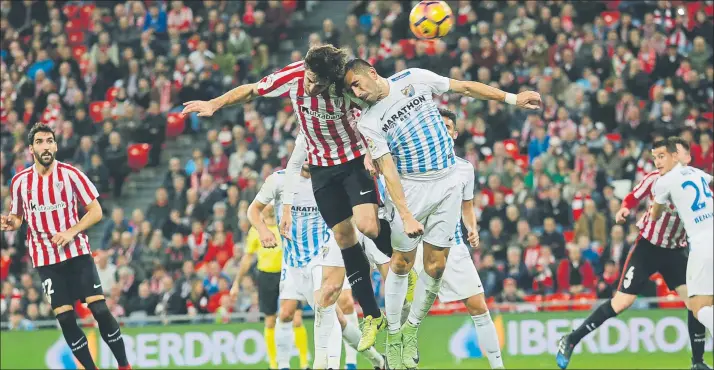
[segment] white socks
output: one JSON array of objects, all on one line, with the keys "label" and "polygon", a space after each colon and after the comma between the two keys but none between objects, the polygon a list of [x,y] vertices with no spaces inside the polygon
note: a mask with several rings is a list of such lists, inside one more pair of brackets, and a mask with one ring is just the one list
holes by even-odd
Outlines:
[{"label": "white socks", "polygon": [[[314,369],[326,369],[328,365],[328,348],[334,327],[337,326],[337,317],[335,309],[335,303],[327,307],[320,307],[317,304],[314,324],[315,356]],[[338,339],[338,343],[342,344]]]},{"label": "white socks", "polygon": [[401,326],[401,322],[402,310],[407,293],[408,287],[408,274],[400,275],[390,269],[385,280],[385,311],[389,333],[395,333],[399,331]]},{"label": "white socks", "polygon": [[[357,348],[361,337],[361,333],[358,326],[352,323],[350,317],[351,315],[345,315],[347,323],[346,324],[342,331],[342,336],[345,342],[347,348]],[[360,353],[367,358],[372,365],[382,368],[382,356],[373,346],[367,350]],[[356,357],[353,363],[346,359],[346,364],[352,363],[356,365]],[[357,317],[355,313],[355,318]]]},{"label": "white socks", "polygon": [[358,328],[359,324],[358,316],[356,312],[349,314],[344,314],[345,319],[347,323],[346,327],[343,330],[343,335],[345,347],[345,364],[357,364],[357,355],[356,344],[354,347],[350,345],[345,336],[345,331],[347,327],[351,327]]},{"label": "white socks", "polygon": [[714,336],[714,306],[705,306],[700,309],[697,313],[697,319],[709,330],[710,334]]},{"label": "white socks", "polygon": [[[436,298],[440,288],[441,283],[441,279],[435,279],[427,274],[424,270],[419,274],[419,278],[415,288],[414,299],[408,317],[408,322],[412,325],[418,327],[423,319],[426,317]],[[386,286],[385,292],[390,287]],[[402,295],[402,301],[404,298]]]},{"label": "white socks", "polygon": [[277,354],[276,358],[279,369],[290,369],[290,362],[293,340],[293,333],[292,322],[282,322],[279,318],[276,320],[275,333],[275,339]]},{"label": "white socks", "polygon": [[489,312],[480,315],[472,316],[477,334],[478,340],[486,352],[486,353],[491,369],[500,369],[504,368],[503,362],[500,349],[499,340],[496,329]]},{"label": "white socks", "polygon": [[333,325],[329,338],[328,350],[328,354],[327,369],[339,369],[340,365],[342,346],[342,329],[338,322],[337,315],[335,312],[334,317],[335,325]]}]

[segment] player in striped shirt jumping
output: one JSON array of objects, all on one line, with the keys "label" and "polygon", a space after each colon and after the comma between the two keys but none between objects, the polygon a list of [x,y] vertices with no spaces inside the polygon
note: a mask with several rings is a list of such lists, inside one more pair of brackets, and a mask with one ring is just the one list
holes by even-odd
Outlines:
[{"label": "player in striped shirt jumping", "polygon": [[[290,204],[285,204],[286,182],[295,180],[287,176],[285,170],[276,171],[267,178],[248,211],[251,222],[261,235],[261,241],[266,248],[277,246],[274,235],[269,232],[260,214],[267,205],[273,203],[276,208],[278,218],[282,217],[281,207],[289,208],[291,215],[291,234],[289,238],[283,238],[283,266],[280,285],[280,309],[275,328],[278,368],[283,369],[290,368],[291,324],[298,302],[305,300],[314,308],[316,302],[323,297],[321,290],[324,286],[322,276],[324,272],[344,271],[344,264],[334,237],[330,229],[322,218],[312,191],[310,167],[303,163],[298,181],[291,188],[295,191]],[[315,347],[313,369],[340,368],[341,337],[353,348],[357,348],[361,335],[357,326],[345,319],[338,307],[330,312],[320,312],[314,321]],[[372,347],[362,352],[376,368],[384,368],[384,358]],[[339,291],[351,289],[349,285],[344,281]],[[333,315],[334,320],[325,320],[325,314]],[[334,307],[335,301],[328,305]]]},{"label": "player in striped shirt jumping", "polygon": [[[200,117],[212,116],[218,109],[228,105],[245,103],[257,97],[289,97],[307,147],[307,155],[312,177],[312,187],[320,214],[332,231],[341,250],[349,282],[364,314],[363,334],[358,350],[362,351],[373,346],[377,333],[386,323],[383,318],[372,289],[369,261],[365,257],[354,226],[373,241],[382,252],[391,256],[390,223],[378,220],[378,200],[373,178],[366,166],[371,167],[372,163],[351,114],[352,109],[359,106],[335,87],[335,81],[341,81],[346,57],[346,52],[329,45],[310,48],[304,61],[295,62],[255,83],[240,86],[217,98],[207,101],[193,101],[184,103],[183,114],[197,112]],[[337,270],[323,276],[323,302],[335,301],[340,291],[345,274]],[[282,216],[281,233],[289,237],[290,213],[286,206]],[[334,305],[325,307],[319,305],[315,308],[317,313],[334,310]],[[285,197],[289,199],[293,195],[293,190],[288,190]],[[290,178],[297,178],[300,173],[289,173]],[[292,186],[293,181],[288,181],[288,187]]]},{"label": "player in striped shirt jumping", "polygon": [[[98,325],[101,336],[113,353],[121,369],[130,369],[119,325],[107,306],[96,266],[92,257],[86,230],[101,220],[102,213],[97,190],[86,175],[71,165],[54,160],[58,149],[53,130],[48,126],[38,123],[33,126],[28,135],[29,149],[34,158],[34,165],[16,174],[11,181],[11,208],[9,214],[0,216],[0,231],[16,231],[25,219],[28,223],[27,241],[32,262],[40,277],[45,295],[52,308],[66,341],[75,357],[85,369],[97,369],[90,353],[86,336],[77,323],[74,305],[78,299],[87,303]],[[85,207],[87,213],[80,219],[77,212],[78,203]]]},{"label": "player in striped shirt jumping", "polygon": [[[359,123],[360,132],[366,137],[368,148],[384,177],[391,202],[397,210],[391,224],[394,251],[385,285],[385,293],[390,299],[386,308],[389,333],[387,343],[388,350],[387,359],[389,368],[415,368],[418,362],[417,339],[417,328],[430,309],[439,291],[450,247],[454,246],[454,233],[459,221],[462,203],[463,181],[456,169],[456,159],[451,138],[433,98],[433,94],[441,94],[451,91],[467,96],[490,100],[498,100],[529,109],[537,109],[541,106],[539,93],[529,91],[520,93],[516,96],[477,82],[453,80],[422,69],[408,69],[388,78],[381,77],[369,63],[360,59],[354,59],[346,64],[344,84],[360,99],[369,105],[362,113]],[[417,247],[423,241],[424,271],[420,274],[408,319],[400,330],[401,309],[407,289],[407,276],[414,263]],[[393,346],[391,340],[402,341]]]},{"label": "player in striped shirt jumping", "polygon": [[[559,367],[563,369],[567,368],[575,346],[587,335],[598,328],[607,320],[620,314],[632,305],[652,274],[659,272],[670,289],[674,290],[686,303],[688,295],[686,283],[686,275],[688,259],[686,254],[687,236],[679,215],[674,211],[674,207],[670,202],[669,207],[673,211],[658,219],[652,217],[650,207],[637,224],[640,233],[625,262],[617,291],[612,298],[598,307],[576,330],[560,339],[556,360]],[[616,222],[623,223],[633,210],[645,199],[653,200],[652,188],[661,174],[656,170],[647,174],[624,199],[621,207],[616,216]],[[711,369],[703,360],[706,328],[694,316],[692,312],[688,310],[688,326],[692,351],[692,369]],[[686,166],[691,160],[688,143],[677,137],[671,137],[667,140],[676,144],[680,163]]]}]

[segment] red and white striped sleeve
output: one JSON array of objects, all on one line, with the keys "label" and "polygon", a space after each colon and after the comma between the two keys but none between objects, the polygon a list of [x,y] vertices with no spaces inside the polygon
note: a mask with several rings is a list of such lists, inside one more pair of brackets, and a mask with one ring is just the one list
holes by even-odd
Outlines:
[{"label": "red and white striped sleeve", "polygon": [[99,194],[95,186],[85,174],[71,165],[63,164],[62,168],[66,170],[75,195],[79,198],[83,206],[86,206],[98,198]]},{"label": "red and white striped sleeve", "polygon": [[11,182],[11,197],[10,214],[12,215],[23,216],[23,211],[21,195],[21,187],[23,182],[22,179],[24,174],[24,170],[23,172],[16,174],[13,178]]},{"label": "red and white striped sleeve", "polygon": [[622,207],[630,209],[636,208],[642,200],[650,196],[651,194],[653,184],[654,184],[659,176],[659,171],[653,171],[644,176],[643,178],[623,200],[622,203]]},{"label": "red and white striped sleeve", "polygon": [[304,61],[300,61],[291,64],[261,79],[257,84],[257,89],[258,95],[268,97],[284,97],[288,96],[291,87],[293,83],[304,76]]}]

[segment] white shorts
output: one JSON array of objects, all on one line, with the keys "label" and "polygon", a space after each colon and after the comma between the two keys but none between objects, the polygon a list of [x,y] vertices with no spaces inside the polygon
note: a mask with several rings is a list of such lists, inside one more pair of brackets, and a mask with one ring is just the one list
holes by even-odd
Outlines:
[{"label": "white shorts", "polygon": [[[305,266],[299,267],[283,266],[281,275],[279,300],[290,300],[307,301],[310,306],[314,308],[314,293],[321,288],[322,266],[335,267],[344,267],[340,249],[333,236],[322,248],[320,252],[310,263]],[[352,289],[345,277],[342,290],[347,290]]]},{"label": "white shorts", "polygon": [[710,296],[714,295],[714,274],[713,270],[714,262],[714,251],[712,251],[713,239],[711,235],[695,239],[690,238],[689,242],[691,249],[688,260],[686,278],[686,283],[689,297],[696,296]]},{"label": "white shorts", "polygon": [[[450,249],[438,296],[440,302],[449,302],[460,301],[484,292],[483,286],[467,246],[461,244],[455,246]],[[414,265],[414,269],[420,274],[423,269],[423,245],[418,247]]]},{"label": "white shorts", "polygon": [[443,177],[435,180],[423,180],[401,179],[406,198],[408,208],[416,219],[424,226],[424,233],[422,237],[416,238],[410,238],[404,231],[403,223],[391,200],[385,202],[386,214],[394,216],[389,220],[392,228],[391,239],[393,248],[401,252],[409,252],[418,247],[422,241],[438,247],[452,247],[454,243],[454,235],[460,216],[462,197],[462,181],[459,177],[458,172],[454,169]]}]

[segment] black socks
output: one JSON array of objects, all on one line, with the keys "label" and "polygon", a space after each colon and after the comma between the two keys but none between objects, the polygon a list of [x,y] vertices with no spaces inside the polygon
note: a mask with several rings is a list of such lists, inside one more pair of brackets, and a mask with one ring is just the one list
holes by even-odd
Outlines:
[{"label": "black socks", "polygon": [[705,344],[706,334],[706,329],[704,325],[696,319],[692,311],[688,311],[688,320],[687,320],[691,346],[692,348],[692,364],[699,363],[703,362],[703,357]]},{"label": "black socks", "polygon": [[380,232],[377,238],[373,239],[374,243],[380,251],[386,255],[391,258],[393,252],[391,242],[391,229],[390,224],[387,220],[380,219]]},{"label": "black socks", "polygon": [[352,289],[353,293],[361,307],[365,316],[371,316],[375,318],[381,317],[381,313],[376,300],[371,282],[371,268],[366,256],[360,244],[359,243],[351,247],[341,250],[342,255],[344,262],[348,281]]},{"label": "black socks", "polygon": [[62,330],[63,335],[73,354],[83,367],[88,370],[97,368],[90,353],[87,339],[84,333],[77,323],[77,318],[73,309],[59,314],[56,317]]},{"label": "black socks", "polygon": [[585,336],[599,327],[608,319],[616,316],[617,314],[612,307],[610,299],[601,305],[574,331],[569,335],[570,343],[574,346],[578,344]]},{"label": "black socks", "polygon": [[101,300],[90,303],[88,306],[98,324],[100,333],[104,341],[108,345],[115,357],[119,366],[124,367],[129,365],[126,354],[126,351],[119,325],[107,307],[105,300]]}]

